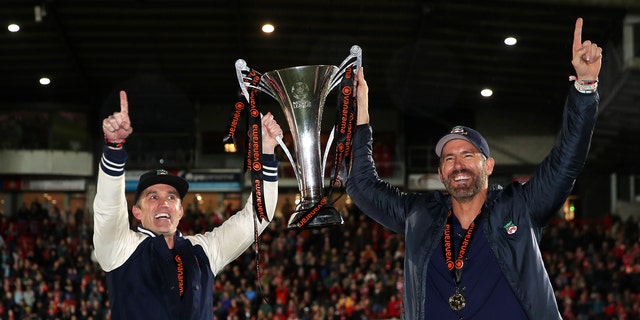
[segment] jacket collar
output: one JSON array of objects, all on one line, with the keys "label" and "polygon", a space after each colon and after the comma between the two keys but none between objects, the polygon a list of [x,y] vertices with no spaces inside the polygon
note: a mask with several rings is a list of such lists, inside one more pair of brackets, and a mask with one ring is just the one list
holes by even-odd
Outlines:
[{"label": "jacket collar", "polygon": [[[150,237],[155,237],[159,236],[159,235],[141,225],[140,224],[137,228],[138,232],[142,233]],[[176,234],[175,232],[174,238],[181,238],[183,237],[182,233],[178,230],[176,230]]]}]

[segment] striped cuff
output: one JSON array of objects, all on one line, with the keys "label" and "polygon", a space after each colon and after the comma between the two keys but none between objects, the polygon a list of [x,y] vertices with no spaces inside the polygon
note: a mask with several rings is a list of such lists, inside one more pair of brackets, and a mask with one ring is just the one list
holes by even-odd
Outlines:
[{"label": "striped cuff", "polygon": [[262,161],[263,159],[262,167],[263,181],[269,181],[274,182],[278,181],[277,169],[280,161],[277,161],[274,154],[263,154]]},{"label": "striped cuff", "polygon": [[124,174],[124,169],[126,161],[128,156],[124,148],[120,149],[113,149],[109,148],[105,145],[103,148],[103,153],[100,162],[100,166],[103,171],[108,174],[112,176],[120,176]]}]

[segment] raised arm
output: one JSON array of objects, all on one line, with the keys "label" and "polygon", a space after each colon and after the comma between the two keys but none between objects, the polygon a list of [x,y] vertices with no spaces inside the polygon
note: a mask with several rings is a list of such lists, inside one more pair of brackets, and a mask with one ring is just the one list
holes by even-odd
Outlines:
[{"label": "raised arm", "polygon": [[96,194],[93,205],[94,211],[94,233],[93,237],[96,257],[104,271],[111,271],[123,263],[135,249],[136,241],[134,233],[129,229],[128,212],[125,191],[124,169],[128,153],[124,149],[124,143],[133,131],[131,124],[126,92],[120,91],[120,110],[105,118],[102,122],[105,144],[99,167]]}]

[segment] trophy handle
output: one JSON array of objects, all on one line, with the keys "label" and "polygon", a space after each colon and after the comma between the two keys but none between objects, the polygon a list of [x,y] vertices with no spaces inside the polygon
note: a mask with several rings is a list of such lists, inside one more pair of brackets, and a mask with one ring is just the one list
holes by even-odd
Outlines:
[{"label": "trophy handle", "polygon": [[[329,91],[330,91],[336,86],[340,83],[340,80],[348,67],[352,65],[355,67],[353,71],[356,75],[362,64],[362,51],[361,47],[357,45],[353,45],[350,50],[350,53],[348,57],[344,59],[340,66],[338,68],[339,71],[336,73],[331,81],[331,86],[330,84]],[[352,60],[355,59],[355,61]]]},{"label": "trophy handle", "polygon": [[322,165],[322,176],[324,177],[328,155],[333,142],[335,130],[331,130],[328,140],[326,144],[323,156]]},{"label": "trophy handle", "polygon": [[249,95],[246,87],[257,89],[267,94],[273,98],[276,99],[275,95],[269,86],[263,84],[262,78],[256,86],[250,84],[251,78],[248,74],[252,71],[248,66],[245,60],[241,59],[237,59],[235,64],[236,70],[237,79],[243,95],[249,103]]},{"label": "trophy handle", "polygon": [[[275,99],[275,97],[271,90],[267,87],[262,85],[256,86],[251,86],[248,80],[250,79],[246,74],[252,71],[248,66],[245,60],[239,58],[235,63],[237,79],[243,95],[249,103],[249,95],[246,87],[255,88],[266,93]],[[298,169],[288,148],[284,142],[283,143],[282,137],[278,136],[276,140],[287,156],[295,174],[299,189],[301,186],[301,180],[299,176]],[[262,79],[259,83],[262,84]],[[261,117],[263,116],[261,113]]]},{"label": "trophy handle", "polygon": [[[354,66],[353,74],[356,74],[362,65],[362,51],[361,47],[357,45],[353,45],[350,49],[350,54],[343,61],[338,68],[338,72],[334,76],[330,82],[329,92],[338,85],[347,68],[350,66]],[[324,176],[328,154],[334,138],[334,131],[332,129],[329,137],[324,151],[322,164],[323,176]]]},{"label": "trophy handle", "polygon": [[242,59],[238,59],[235,63],[237,79],[241,90],[243,95],[247,101],[248,103],[249,101],[249,96],[248,92],[246,88],[249,84],[244,81],[245,77],[243,72],[249,72],[250,70],[247,65],[246,61]]}]

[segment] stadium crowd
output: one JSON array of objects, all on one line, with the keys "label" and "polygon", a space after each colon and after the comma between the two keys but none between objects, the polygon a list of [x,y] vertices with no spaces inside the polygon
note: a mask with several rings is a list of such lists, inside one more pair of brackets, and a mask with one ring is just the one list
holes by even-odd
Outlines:
[{"label": "stadium crowd", "polygon": [[[400,317],[403,276],[404,245],[401,235],[390,233],[352,207],[343,210],[345,224],[340,227],[294,231],[286,229],[286,220],[277,217],[254,245],[216,277],[214,285],[216,295],[213,308],[217,319],[394,319]],[[76,319],[87,320],[110,319],[104,274],[92,257],[92,223],[81,209],[71,213],[35,202],[24,206],[12,215],[0,215],[0,278],[2,285],[0,304],[0,319]],[[621,219],[614,215],[591,223],[557,220],[546,229],[541,245],[544,258],[564,319],[640,319],[640,224],[636,218]],[[196,207],[189,207],[180,228],[184,234],[200,233],[212,228],[228,217],[230,211],[205,213]]]}]

